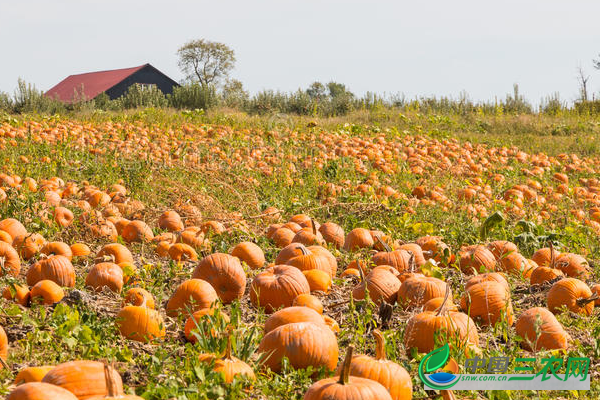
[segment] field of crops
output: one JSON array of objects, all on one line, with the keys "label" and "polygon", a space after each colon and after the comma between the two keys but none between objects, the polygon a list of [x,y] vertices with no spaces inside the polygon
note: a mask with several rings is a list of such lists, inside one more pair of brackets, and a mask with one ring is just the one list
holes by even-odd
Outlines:
[{"label": "field of crops", "polygon": [[[252,119],[236,115],[146,110],[128,114],[99,114],[68,117],[0,116],[0,395],[12,399],[138,398],[151,399],[443,399],[599,398],[600,324],[596,305],[600,305],[600,154],[597,150],[600,123],[591,119],[501,117],[494,119],[414,114],[394,116],[394,122],[318,120],[278,117]],[[465,373],[465,360],[476,357],[534,357],[537,364],[545,357],[590,357],[591,391],[425,391],[417,370],[424,355],[449,342],[451,372]],[[355,356],[343,361],[350,348]]]}]

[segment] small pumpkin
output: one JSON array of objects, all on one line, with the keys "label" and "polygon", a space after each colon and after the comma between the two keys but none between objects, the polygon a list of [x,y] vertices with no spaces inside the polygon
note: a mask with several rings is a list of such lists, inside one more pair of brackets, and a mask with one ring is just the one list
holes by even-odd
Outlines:
[{"label": "small pumpkin", "polygon": [[27,230],[21,222],[13,218],[7,218],[0,221],[0,230],[6,232],[14,239],[18,236],[23,236],[27,235]]},{"label": "small pumpkin", "polygon": [[389,304],[393,304],[396,302],[398,291],[401,286],[401,284],[397,277],[387,269],[379,268],[375,268],[353,289],[352,294],[353,298],[360,300],[365,298],[367,290],[372,301],[378,304],[384,301]]},{"label": "small pumpkin", "polygon": [[138,242],[148,242],[152,240],[154,236],[151,228],[144,222],[140,220],[133,220],[126,225],[122,230],[121,235],[127,243]]},{"label": "small pumpkin", "polygon": [[25,383],[36,382],[41,382],[43,378],[54,366],[41,366],[37,367],[26,367],[20,370],[17,374],[14,380],[14,385],[20,385]]},{"label": "small pumpkin", "polygon": [[30,299],[30,292],[29,287],[25,285],[15,284],[10,284],[4,288],[1,296],[7,300],[12,300],[19,304],[23,306],[28,306]]},{"label": "small pumpkin", "polygon": [[166,211],[159,217],[158,222],[160,228],[172,232],[181,231],[184,229],[184,225],[180,216],[176,211],[170,210],[171,211]]},{"label": "small pumpkin", "polygon": [[567,276],[581,279],[585,279],[589,278],[590,274],[590,268],[589,264],[586,259],[582,256],[577,254],[571,253],[562,253],[556,259],[555,263],[555,267],[561,270]]},{"label": "small pumpkin", "polygon": [[326,243],[333,245],[335,248],[339,249],[343,247],[345,240],[345,234],[343,229],[338,225],[332,222],[326,222],[319,227],[319,231]]},{"label": "small pumpkin", "polygon": [[227,341],[225,353],[220,357],[213,354],[203,354],[199,355],[200,362],[208,363],[212,363],[214,371],[221,373],[226,383],[232,383],[236,377],[242,377],[251,380],[255,380],[256,378],[253,369],[248,364],[232,355],[232,335],[230,332],[227,336]]},{"label": "small pumpkin", "polygon": [[193,312],[205,308],[212,307],[214,303],[218,298],[217,292],[215,290],[208,282],[200,279],[190,279],[181,283],[170,298],[166,307],[166,313],[170,316],[175,316],[182,312],[184,313]]},{"label": "small pumpkin", "polygon": [[128,248],[121,244],[117,243],[111,243],[103,246],[97,254],[95,260],[96,263],[105,262],[112,262],[118,264],[125,262],[134,262],[133,256],[131,252]]},{"label": "small pumpkin", "polygon": [[320,314],[323,314],[324,307],[321,301],[315,296],[311,294],[301,294],[296,296],[293,301],[292,306],[301,306],[308,307],[316,311]]},{"label": "small pumpkin", "polygon": [[489,249],[482,245],[464,246],[459,252],[459,265],[462,272],[469,274],[491,271],[495,270],[496,260],[493,254]]},{"label": "small pumpkin", "polygon": [[[376,381],[386,388],[393,400],[408,400],[412,399],[412,382],[410,374],[400,365],[392,361],[387,359],[385,349],[385,339],[382,333],[377,329],[372,332],[376,342],[376,353],[375,358],[367,355],[359,355],[353,356],[350,366],[350,375],[370,379]],[[341,375],[342,371],[338,368],[337,374]]]},{"label": "small pumpkin", "polygon": [[422,277],[416,276],[405,280],[398,289],[398,302],[407,307],[417,307],[421,306],[431,299],[444,296],[448,286],[446,282],[434,277]]},{"label": "small pumpkin", "polygon": [[[183,243],[177,243],[170,245],[169,244],[167,252],[171,259],[175,261],[198,261],[198,256],[196,252],[193,247],[187,244]],[[161,244],[166,242],[160,242]]]},{"label": "small pumpkin", "polygon": [[127,305],[142,306],[153,309],[155,308],[155,302],[153,297],[151,293],[144,289],[139,287],[135,287],[129,289],[125,294],[123,304],[123,306]]},{"label": "small pumpkin", "polygon": [[19,255],[15,249],[11,245],[6,242],[0,241],[0,264],[2,267],[0,270],[0,277],[4,276],[5,274],[9,274],[13,276],[18,276],[20,272],[21,268],[21,264],[20,260]]},{"label": "small pumpkin", "polygon": [[[1,325],[0,328],[0,358],[4,361],[5,361],[8,355],[8,339],[6,333],[2,327]],[[0,369],[4,368],[3,367],[3,363],[0,363]]]},{"label": "small pumpkin", "polygon": [[88,256],[91,252],[89,248],[86,244],[82,243],[76,243],[71,245],[71,251],[73,256],[78,257],[84,257]]},{"label": "small pumpkin", "polygon": [[564,273],[561,270],[547,266],[539,266],[533,270],[530,276],[530,285],[539,285],[548,282],[556,280],[556,279],[564,277]]},{"label": "small pumpkin", "polygon": [[37,233],[31,233],[24,235],[20,235],[14,238],[13,242],[13,246],[19,254],[23,259],[28,260],[32,258],[39,253],[41,249],[46,242],[45,238],[41,235]]},{"label": "small pumpkin", "polygon": [[123,270],[119,265],[109,262],[105,262],[103,263],[98,263],[91,268],[86,277],[85,286],[94,290],[95,291],[100,292],[106,288],[114,292],[120,293],[124,283]]},{"label": "small pumpkin", "polygon": [[370,230],[363,228],[356,228],[347,234],[344,243],[344,250],[349,251],[355,251],[364,248],[372,248],[375,243],[370,231]]},{"label": "small pumpkin", "polygon": [[158,312],[150,308],[143,306],[136,306],[130,305],[122,308],[116,316],[117,326],[121,334],[128,339],[146,343],[157,338],[161,338],[165,336],[165,331],[163,319]]}]

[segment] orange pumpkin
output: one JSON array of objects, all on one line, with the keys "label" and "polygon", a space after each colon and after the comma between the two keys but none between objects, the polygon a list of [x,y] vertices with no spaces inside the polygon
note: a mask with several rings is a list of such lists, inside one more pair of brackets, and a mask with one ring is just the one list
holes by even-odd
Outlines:
[{"label": "orange pumpkin", "polygon": [[252,269],[258,269],[263,267],[265,262],[265,258],[264,254],[262,250],[259,246],[254,243],[250,242],[242,242],[237,245],[231,250],[231,255],[239,259],[244,262]]},{"label": "orange pumpkin", "polygon": [[[105,367],[103,363],[95,361],[78,360],[64,363],[58,365],[47,373],[43,379],[42,382],[59,386],[73,393],[78,399],[83,400],[91,399],[95,397],[108,395],[108,388],[106,384],[105,373]],[[117,371],[109,366],[109,372],[112,376],[115,385],[115,389],[118,394],[123,394],[122,382],[121,378]]]},{"label": "orange pumpkin", "polygon": [[548,309],[540,307],[535,307],[525,311],[520,315],[515,324],[516,331],[519,336],[524,339],[521,343],[526,350],[534,351],[560,349],[567,349],[571,338],[553,314]]},{"label": "orange pumpkin", "polygon": [[287,307],[291,306],[294,299],[300,294],[308,294],[310,291],[310,287],[306,278],[301,271],[294,267],[286,265],[277,265],[267,269],[256,276],[252,282],[250,289],[250,297],[252,304],[256,307],[264,307],[267,313],[271,313],[282,307]]},{"label": "orange pumpkin", "polygon": [[563,278],[553,284],[547,294],[547,302],[548,308],[551,312],[556,313],[560,312],[560,308],[564,306],[571,311],[578,314],[582,314],[588,316],[592,314],[597,296],[594,296],[590,288],[585,283],[578,279],[574,278]]},{"label": "orange pumpkin", "polygon": [[217,293],[211,284],[201,279],[190,279],[181,283],[170,298],[167,304],[166,309],[167,315],[171,316],[175,316],[181,313],[190,313],[205,308],[212,307],[214,302],[218,299]]},{"label": "orange pumpkin", "polygon": [[40,382],[31,382],[20,385],[12,390],[7,397],[6,400],[77,400],[78,398],[72,393],[70,391],[56,385]]},{"label": "orange pumpkin", "polygon": [[193,271],[192,279],[201,279],[210,283],[216,291],[220,299],[226,304],[233,302],[234,300],[242,298],[245,291],[246,283],[246,276],[238,258],[229,255],[224,253],[214,253],[202,259]]}]

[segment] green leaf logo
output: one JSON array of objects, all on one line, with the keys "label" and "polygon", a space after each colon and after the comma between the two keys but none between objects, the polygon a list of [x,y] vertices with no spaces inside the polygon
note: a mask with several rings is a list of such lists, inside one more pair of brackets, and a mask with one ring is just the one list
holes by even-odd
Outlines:
[{"label": "green leaf logo", "polygon": [[449,357],[450,352],[449,349],[449,345],[445,344],[444,346],[433,351],[427,355],[427,360],[425,364],[425,369],[426,373],[432,372],[437,370],[445,365]]}]

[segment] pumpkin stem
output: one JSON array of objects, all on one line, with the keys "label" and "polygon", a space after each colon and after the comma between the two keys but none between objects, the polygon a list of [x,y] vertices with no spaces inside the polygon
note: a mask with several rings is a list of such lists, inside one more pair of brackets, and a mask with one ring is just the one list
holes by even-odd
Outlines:
[{"label": "pumpkin stem", "polygon": [[450,294],[450,286],[447,282],[446,285],[446,290],[443,302],[442,303],[438,309],[436,315],[437,316],[441,315],[445,310],[445,306]]},{"label": "pumpkin stem", "polygon": [[549,246],[551,254],[550,255],[550,268],[554,268],[555,261],[555,257],[554,252],[552,240],[549,240]]},{"label": "pumpkin stem", "polygon": [[589,303],[594,301],[598,299],[598,295],[599,294],[595,293],[593,295],[587,298],[581,298],[576,300],[576,303],[578,307],[583,307]]},{"label": "pumpkin stem", "polygon": [[224,356],[224,359],[226,359],[230,360],[232,356],[232,343],[233,327],[229,326],[227,330],[227,341],[226,348]]},{"label": "pumpkin stem", "polygon": [[343,362],[338,382],[339,384],[344,385],[348,383],[350,372],[350,368],[352,360],[352,354],[354,349],[354,345],[349,345],[347,351],[345,358]]},{"label": "pumpkin stem", "polygon": [[310,253],[306,247],[304,245],[300,244],[296,249],[300,249],[300,250],[304,256],[310,255]]},{"label": "pumpkin stem", "polygon": [[409,272],[413,274],[416,269],[416,265],[414,253],[412,251],[408,251],[409,255],[410,253],[409,263],[408,261],[409,268]]},{"label": "pumpkin stem", "polygon": [[109,398],[116,398],[119,394],[119,392],[117,384],[112,373],[111,368],[108,364],[104,363],[104,371],[106,386]]},{"label": "pumpkin stem", "polygon": [[364,271],[363,270],[359,263],[358,265],[358,269],[361,283],[362,282],[366,279],[365,278]]},{"label": "pumpkin stem", "polygon": [[312,231],[313,235],[317,236],[317,231],[315,223],[313,218],[311,218],[310,221],[311,221]]},{"label": "pumpkin stem", "polygon": [[376,342],[376,359],[379,360],[385,360],[387,359],[385,349],[385,339],[381,331],[377,329],[373,331],[373,332]]},{"label": "pumpkin stem", "polygon": [[388,244],[386,242],[382,240],[380,235],[376,235],[375,237],[376,241],[377,241],[382,245],[386,252],[391,252],[392,250]]}]

